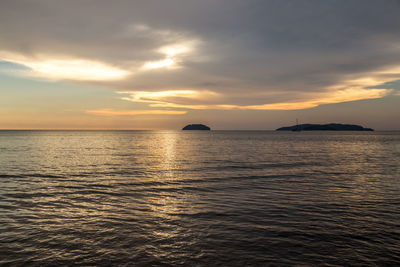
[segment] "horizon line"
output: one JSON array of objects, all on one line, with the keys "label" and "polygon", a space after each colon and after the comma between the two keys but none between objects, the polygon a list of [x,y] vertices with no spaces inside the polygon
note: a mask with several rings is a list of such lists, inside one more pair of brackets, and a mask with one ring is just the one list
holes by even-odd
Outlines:
[{"label": "horizon line", "polygon": [[[113,129],[97,128],[93,129],[77,128],[71,128],[49,129],[44,128],[34,129],[29,128],[23,129],[1,129],[0,127],[0,131],[182,131],[182,129]],[[275,131],[278,129],[212,129],[209,131]],[[400,129],[391,129],[387,130],[381,129],[374,129],[374,132],[395,132],[400,131]],[[325,130],[317,131],[319,132],[353,132],[351,131],[339,131],[331,130],[333,131]],[[279,131],[282,132],[289,132],[287,131]],[[317,132],[315,131],[308,131],[311,132]],[[354,132],[358,132],[360,131],[356,131]]]}]

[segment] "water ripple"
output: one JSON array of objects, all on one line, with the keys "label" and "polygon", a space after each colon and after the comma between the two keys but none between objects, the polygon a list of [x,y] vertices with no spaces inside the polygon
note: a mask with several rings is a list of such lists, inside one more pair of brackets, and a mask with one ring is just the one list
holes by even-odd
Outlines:
[{"label": "water ripple", "polygon": [[13,132],[0,133],[0,265],[34,266],[55,265],[187,266],[297,266],[396,266],[400,261],[400,160],[400,133],[295,133],[215,131],[208,133],[125,131]]}]

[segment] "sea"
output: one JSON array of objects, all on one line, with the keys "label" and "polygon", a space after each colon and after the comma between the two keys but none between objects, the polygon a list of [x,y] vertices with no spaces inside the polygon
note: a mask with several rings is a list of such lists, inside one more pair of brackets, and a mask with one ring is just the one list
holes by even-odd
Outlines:
[{"label": "sea", "polygon": [[400,266],[400,132],[327,132],[225,131],[0,131],[0,266],[63,266],[68,265],[103,266]]}]

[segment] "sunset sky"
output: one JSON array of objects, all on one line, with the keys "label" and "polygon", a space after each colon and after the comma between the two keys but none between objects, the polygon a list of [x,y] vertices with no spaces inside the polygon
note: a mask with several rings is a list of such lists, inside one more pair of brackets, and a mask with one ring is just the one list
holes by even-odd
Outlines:
[{"label": "sunset sky", "polygon": [[382,130],[400,130],[400,1],[390,0],[324,0],[262,0],[258,1],[210,0],[109,1],[105,0],[58,1],[50,0],[1,0],[0,5],[0,129],[179,129],[189,123],[205,123],[214,129],[267,130],[294,124],[297,117],[301,123],[351,123]]}]

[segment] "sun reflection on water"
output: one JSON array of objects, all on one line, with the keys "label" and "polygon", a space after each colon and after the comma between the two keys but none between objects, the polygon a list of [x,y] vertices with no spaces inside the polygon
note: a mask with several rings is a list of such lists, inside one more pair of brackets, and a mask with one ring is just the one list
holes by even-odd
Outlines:
[{"label": "sun reflection on water", "polygon": [[[1,190],[0,236],[8,254],[4,256],[9,265],[21,265],[25,259],[39,260],[46,265],[55,265],[58,260],[93,266],[102,265],[113,256],[113,265],[128,265],[132,263],[145,266],[160,265],[229,265],[237,259],[237,255],[249,255],[237,265],[257,265],[273,258],[276,264],[294,254],[282,252],[281,248],[289,246],[297,253],[287,265],[303,262],[312,265],[296,248],[300,246],[316,252],[315,256],[326,260],[326,251],[335,251],[341,255],[353,256],[356,249],[370,264],[384,248],[386,257],[395,259],[398,220],[399,170],[398,159],[400,138],[398,134],[376,133],[303,133],[247,132],[125,131],[81,132],[0,133],[0,186]],[[339,251],[345,242],[349,246]],[[359,258],[355,259],[351,263],[358,264]]]}]

